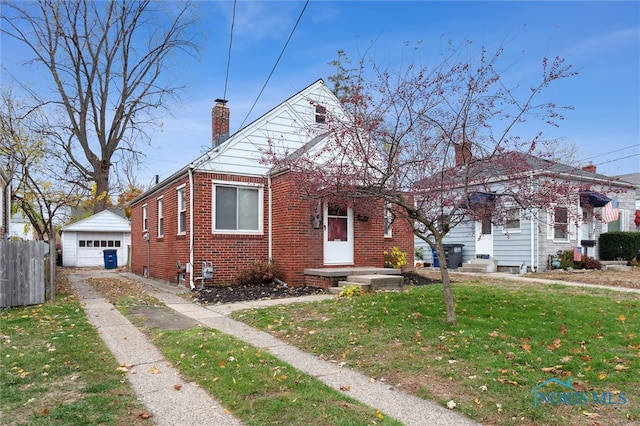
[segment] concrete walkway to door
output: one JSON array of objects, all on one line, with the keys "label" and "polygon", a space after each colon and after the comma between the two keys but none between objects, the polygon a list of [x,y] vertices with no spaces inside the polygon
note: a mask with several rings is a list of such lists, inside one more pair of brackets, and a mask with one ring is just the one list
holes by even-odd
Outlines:
[{"label": "concrete walkway to door", "polygon": [[[470,425],[477,424],[462,415],[420,398],[404,393],[391,385],[377,381],[370,381],[368,377],[349,369],[317,358],[277,339],[271,335],[229,318],[230,312],[254,307],[331,298],[331,295],[309,296],[292,299],[269,300],[209,306],[198,305],[180,295],[188,290],[128,273],[120,273],[125,277],[145,284],[150,295],[159,299],[176,312],[200,323],[230,335],[256,347],[267,350],[271,354],[307,374],[315,377],[327,385],[337,390],[346,385],[350,387],[347,395],[409,426]],[[138,330],[111,305],[94,293],[84,281],[91,275],[78,274],[70,276],[70,280],[78,290],[88,315],[120,362],[132,366],[139,372],[128,375],[134,389],[149,411],[153,413],[157,424],[164,425],[174,424],[207,425],[236,425],[242,424],[230,415],[214,400],[195,384],[184,382],[146,337]],[[146,374],[152,364],[166,370],[165,374]],[[187,392],[176,392],[173,387],[177,382],[188,388]],[[96,270],[89,272],[103,276],[111,272]]]}]

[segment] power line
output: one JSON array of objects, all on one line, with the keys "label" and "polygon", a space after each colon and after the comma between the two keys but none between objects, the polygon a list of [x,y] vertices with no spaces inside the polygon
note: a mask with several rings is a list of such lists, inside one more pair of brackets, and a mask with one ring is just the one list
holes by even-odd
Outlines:
[{"label": "power line", "polygon": [[230,32],[230,36],[228,54],[227,62],[225,79],[223,95],[223,99],[227,100],[226,99],[227,88],[229,76],[230,68],[230,64],[232,48],[233,36],[235,22],[236,8],[237,0],[234,0],[233,6],[231,26]]},{"label": "power line", "polygon": [[607,160],[597,164],[597,165],[601,165],[618,161],[639,156],[640,159],[640,154],[633,154],[627,156],[614,159]]},{"label": "power line", "polygon": [[[635,144],[629,146],[612,151],[609,151],[605,153],[592,156],[581,159],[580,162],[584,162],[591,159],[604,156],[607,155],[617,152],[640,146],[640,144]],[[625,157],[628,158],[630,157]]]},{"label": "power line", "polygon": [[307,0],[305,3],[295,24],[274,65],[266,80],[254,102],[247,114],[243,120],[239,128],[242,128],[262,94],[271,78],[289,43],[308,5],[309,0]]}]

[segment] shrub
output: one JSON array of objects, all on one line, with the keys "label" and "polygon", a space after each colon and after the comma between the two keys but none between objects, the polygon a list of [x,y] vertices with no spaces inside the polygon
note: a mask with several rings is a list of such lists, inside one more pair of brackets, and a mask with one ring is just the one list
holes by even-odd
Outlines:
[{"label": "shrub", "polygon": [[601,263],[598,260],[588,256],[583,256],[582,259],[582,266],[586,269],[601,269],[602,267]]},{"label": "shrub", "polygon": [[400,269],[407,265],[407,252],[400,250],[397,246],[393,246],[390,251],[384,251],[384,261],[385,267]]},{"label": "shrub", "polygon": [[241,270],[236,274],[235,281],[238,285],[269,285],[274,283],[274,281],[280,273],[278,267],[273,263],[262,261],[254,261],[245,269]]},{"label": "shrub", "polygon": [[558,257],[561,263],[560,267],[563,269],[574,268],[580,268],[580,265],[575,263],[574,260],[574,255],[573,250],[566,250],[562,251],[558,251]]},{"label": "shrub", "polygon": [[364,294],[362,289],[360,286],[354,285],[350,285],[348,286],[344,286],[341,291],[339,295],[339,297],[353,298],[354,297],[361,296]]},{"label": "shrub", "polygon": [[621,259],[626,260],[634,259],[640,247],[640,232],[608,232],[600,235],[598,243],[600,258],[604,260],[617,260]]}]

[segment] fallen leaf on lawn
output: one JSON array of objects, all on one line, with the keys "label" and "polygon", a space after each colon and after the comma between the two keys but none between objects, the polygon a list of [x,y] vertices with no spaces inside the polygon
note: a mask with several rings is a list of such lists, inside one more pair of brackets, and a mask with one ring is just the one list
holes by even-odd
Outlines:
[{"label": "fallen leaf on lawn", "polygon": [[40,414],[43,415],[48,415],[49,411],[49,408],[47,407],[43,407],[45,408],[41,409]]},{"label": "fallen leaf on lawn", "polygon": [[152,417],[152,414],[145,412],[143,412],[138,415],[141,419],[148,419]]},{"label": "fallen leaf on lawn", "polygon": [[350,391],[350,385],[341,385],[340,388],[340,390],[345,391]]},{"label": "fallen leaf on lawn", "polygon": [[570,361],[571,361],[572,357],[573,356],[565,356],[561,358],[561,362],[566,363]]},{"label": "fallen leaf on lawn", "polygon": [[597,417],[599,417],[599,414],[595,413],[591,413],[586,411],[582,411],[582,413],[586,416],[590,418]]},{"label": "fallen leaf on lawn", "polygon": [[479,399],[480,398],[475,398],[474,401],[476,405],[480,408],[484,407],[483,406],[483,405]]},{"label": "fallen leaf on lawn", "polygon": [[487,334],[491,337],[494,338],[498,336],[498,334],[497,330],[492,331],[494,332]]},{"label": "fallen leaf on lawn", "polygon": [[451,400],[447,402],[447,406],[449,409],[453,409],[455,408],[457,404],[452,400]]},{"label": "fallen leaf on lawn", "polygon": [[369,378],[369,382],[371,383],[375,383],[376,379],[374,378]]},{"label": "fallen leaf on lawn", "polygon": [[380,419],[384,419],[385,416],[378,410],[377,409],[375,415]]},{"label": "fallen leaf on lawn", "polygon": [[582,383],[578,382],[573,382],[571,385],[573,389],[579,392],[583,392],[586,391],[586,387]]},{"label": "fallen leaf on lawn", "polygon": [[605,373],[600,373],[598,377],[599,377],[600,380],[604,380],[607,376],[607,374]]},{"label": "fallen leaf on lawn", "polygon": [[160,373],[159,369],[155,366],[153,366],[149,369],[150,373],[154,374],[158,374]]},{"label": "fallen leaf on lawn", "polygon": [[624,315],[620,314],[617,319],[622,322],[624,323],[626,319],[626,317]]},{"label": "fallen leaf on lawn", "polygon": [[553,340],[551,345],[547,346],[547,349],[553,350],[557,349],[561,347],[561,340],[558,338],[553,339]]},{"label": "fallen leaf on lawn", "polygon": [[614,367],[614,370],[618,371],[622,371],[630,368],[622,364],[619,364]]},{"label": "fallen leaf on lawn", "polygon": [[527,352],[530,352],[531,348],[531,346],[530,344],[526,342],[521,345],[521,348]]},{"label": "fallen leaf on lawn", "polygon": [[541,368],[541,371],[544,372],[550,372],[556,374],[560,374],[562,371],[561,367],[563,366],[561,365],[556,365],[558,366],[549,367],[545,367]]}]

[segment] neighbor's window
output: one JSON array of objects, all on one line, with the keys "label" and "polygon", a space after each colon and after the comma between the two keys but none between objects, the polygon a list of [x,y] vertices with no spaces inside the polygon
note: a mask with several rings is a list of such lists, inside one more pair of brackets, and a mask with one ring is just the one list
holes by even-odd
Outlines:
[{"label": "neighbor's window", "polygon": [[326,123],[326,107],[325,107],[321,105],[316,105],[315,108],[315,122],[318,123]]},{"label": "neighbor's window", "polygon": [[177,195],[178,217],[178,234],[182,234],[186,233],[186,194],[184,186],[177,189]]},{"label": "neighbor's window", "polygon": [[145,203],[142,208],[142,219],[143,231],[148,231],[148,207]]},{"label": "neighbor's window", "polygon": [[158,230],[158,237],[160,237],[164,235],[164,226],[163,205],[163,198],[161,197],[157,199]]},{"label": "neighbor's window", "polygon": [[520,230],[521,226],[520,211],[519,209],[511,209],[506,212],[507,218],[506,216],[505,230],[513,232]]},{"label": "neighbor's window", "polygon": [[261,219],[262,201],[262,188],[254,186],[230,186],[219,183],[214,183],[213,188],[214,193],[213,198],[214,202],[213,213],[213,228],[214,232],[260,232],[262,229]]},{"label": "neighbor's window", "polygon": [[554,207],[554,239],[568,240],[569,235],[568,231],[569,223],[569,218],[568,211],[567,207]]},{"label": "neighbor's window", "polygon": [[386,202],[384,212],[384,237],[387,238],[391,238],[392,236],[392,232],[393,214],[391,208],[391,204]]}]

